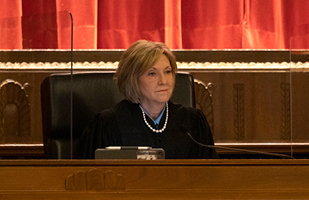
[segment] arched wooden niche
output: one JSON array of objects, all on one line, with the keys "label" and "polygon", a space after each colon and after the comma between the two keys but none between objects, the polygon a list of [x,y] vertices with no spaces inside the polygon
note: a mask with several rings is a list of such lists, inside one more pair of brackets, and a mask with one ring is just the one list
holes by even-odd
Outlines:
[{"label": "arched wooden niche", "polygon": [[26,83],[23,86],[19,83],[15,81],[10,79],[5,79],[0,85],[0,143],[22,143],[27,141],[27,137],[31,135],[31,127],[30,118],[31,120],[30,111],[30,107],[28,97],[28,93],[30,89],[30,85]]}]

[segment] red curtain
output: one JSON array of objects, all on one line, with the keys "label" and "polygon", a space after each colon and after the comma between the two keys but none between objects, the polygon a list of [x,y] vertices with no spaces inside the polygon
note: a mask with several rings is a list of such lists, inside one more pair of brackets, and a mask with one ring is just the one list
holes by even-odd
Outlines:
[{"label": "red curtain", "polygon": [[213,1],[195,0],[187,1],[183,0],[181,7],[183,48],[188,49],[192,48],[197,49],[242,49],[242,27],[244,0],[225,0]]},{"label": "red curtain", "polygon": [[[309,46],[297,45],[295,44],[300,41],[305,42],[305,35],[309,35],[309,31],[305,33],[294,32],[305,24],[309,24],[309,12],[306,11],[309,6],[309,1],[305,0],[270,0],[265,1],[253,0],[245,0],[245,15],[243,37],[243,44],[242,48],[247,49],[278,49],[301,48],[309,48]],[[296,37],[297,39],[291,42],[290,37]]]},{"label": "red curtain", "polygon": [[127,49],[135,40],[144,39],[164,42],[172,49],[296,49],[309,49],[309,27],[308,0],[193,0],[154,0],[150,1],[140,0],[28,0],[0,0],[0,49],[70,49],[71,35],[71,13],[73,17],[74,43],[74,49]]},{"label": "red curtain", "polygon": [[0,49],[22,49],[22,40],[21,22],[20,17],[22,13],[22,9],[21,0],[2,0],[4,1],[0,1]]}]

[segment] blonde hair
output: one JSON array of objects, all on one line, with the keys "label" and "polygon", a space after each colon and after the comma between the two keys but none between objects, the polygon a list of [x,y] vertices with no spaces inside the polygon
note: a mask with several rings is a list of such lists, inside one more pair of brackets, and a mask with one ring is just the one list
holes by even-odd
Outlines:
[{"label": "blonde hair", "polygon": [[174,78],[175,80],[175,74],[177,70],[177,66],[176,62],[175,57],[168,47],[163,43],[144,40],[138,40],[129,47],[123,54],[119,62],[118,67],[115,74],[115,79],[119,90],[124,96],[128,100],[134,103],[139,103],[142,96],[140,90],[138,83],[138,79],[140,75],[141,75],[155,64],[163,53],[169,60]]}]

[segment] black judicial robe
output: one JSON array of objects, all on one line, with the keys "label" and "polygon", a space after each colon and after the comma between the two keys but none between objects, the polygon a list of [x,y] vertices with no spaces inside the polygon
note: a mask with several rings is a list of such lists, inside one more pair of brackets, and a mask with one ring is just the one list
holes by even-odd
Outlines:
[{"label": "black judicial robe", "polygon": [[[196,159],[219,158],[214,149],[203,147],[193,142],[189,136],[180,130],[180,126],[184,125],[195,139],[201,143],[211,145],[215,144],[214,143],[210,128],[204,114],[198,109],[175,104],[170,101],[168,103],[169,111],[168,116],[168,120],[166,128],[162,133],[156,133],[150,130],[143,120],[142,112],[138,104],[132,103],[126,100],[122,100],[112,108],[104,111],[96,115],[92,121],[87,125],[74,151],[75,158],[80,158],[93,159],[96,148],[104,148],[108,146],[149,146],[153,148],[163,148],[165,151],[165,159]],[[160,120],[159,129],[163,127],[166,116],[165,112]],[[153,122],[146,114],[146,119],[151,126],[155,127]]]}]

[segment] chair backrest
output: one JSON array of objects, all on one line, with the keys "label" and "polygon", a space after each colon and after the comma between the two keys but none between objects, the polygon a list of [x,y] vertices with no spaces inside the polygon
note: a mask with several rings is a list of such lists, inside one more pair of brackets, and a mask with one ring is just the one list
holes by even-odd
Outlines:
[{"label": "chair backrest", "polygon": [[[71,74],[54,74],[46,77],[41,85],[41,102],[43,134],[44,152],[46,158],[66,159],[71,157],[71,143],[73,140],[73,145],[77,142],[89,120],[94,117],[96,113],[111,107],[123,99],[123,97],[118,90],[117,86],[113,80],[114,72],[92,72],[90,73],[74,73],[71,77]],[[192,75],[185,73],[177,73],[175,87],[171,100],[175,103],[180,103],[188,106],[195,107],[194,90],[194,81]],[[71,142],[71,126],[73,135]],[[71,110],[71,104],[73,109]]]}]

